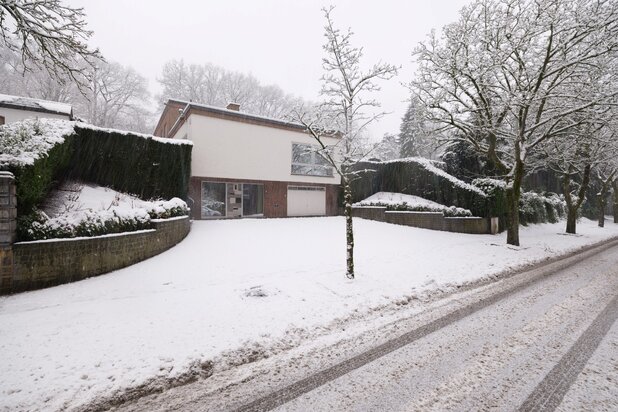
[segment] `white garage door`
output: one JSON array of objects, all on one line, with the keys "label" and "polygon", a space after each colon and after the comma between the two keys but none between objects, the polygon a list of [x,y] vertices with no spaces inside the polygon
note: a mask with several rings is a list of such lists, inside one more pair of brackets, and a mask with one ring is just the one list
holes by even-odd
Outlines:
[{"label": "white garage door", "polygon": [[326,202],[325,187],[297,186],[288,186],[287,199],[287,204],[288,216],[311,216],[326,215]]}]

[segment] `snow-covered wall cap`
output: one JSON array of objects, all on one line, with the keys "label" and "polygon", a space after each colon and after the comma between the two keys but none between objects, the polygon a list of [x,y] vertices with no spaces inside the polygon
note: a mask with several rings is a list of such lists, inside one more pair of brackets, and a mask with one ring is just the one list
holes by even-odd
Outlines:
[{"label": "snow-covered wall cap", "polygon": [[0,107],[4,107],[18,109],[34,111],[53,114],[68,115],[66,116],[72,117],[72,106],[69,104],[20,96],[0,94]]}]

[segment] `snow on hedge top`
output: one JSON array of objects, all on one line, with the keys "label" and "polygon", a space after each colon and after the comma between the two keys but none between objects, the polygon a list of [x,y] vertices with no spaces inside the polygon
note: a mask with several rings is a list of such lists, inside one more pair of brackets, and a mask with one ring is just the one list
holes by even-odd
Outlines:
[{"label": "snow on hedge top", "polygon": [[47,152],[56,145],[64,142],[64,137],[74,133],[74,122],[65,120],[51,119],[27,119],[22,121],[0,126],[0,166],[20,166],[31,165],[38,159],[46,155]]},{"label": "snow on hedge top", "polygon": [[98,127],[86,123],[56,119],[28,119],[0,126],[0,166],[21,166],[32,165],[35,161],[43,156],[56,145],[64,142],[64,137],[73,134],[77,128],[101,131],[126,135],[133,135],[168,144],[181,144],[192,145],[192,141],[156,137],[152,135]]},{"label": "snow on hedge top", "polygon": [[185,145],[193,145],[193,142],[189,140],[158,137],[154,135],[122,130],[117,129],[107,128],[96,126],[89,124],[81,122],[77,122],[76,126],[80,128],[85,129],[100,131],[111,133],[116,133],[124,135],[133,135],[153,140],[159,142],[168,144]]},{"label": "snow on hedge top", "polygon": [[385,163],[391,163],[402,162],[415,163],[421,166],[427,170],[448,180],[456,186],[467,190],[472,191],[484,197],[487,196],[485,192],[477,187],[462,181],[453,176],[449,174],[443,170],[435,166],[435,162],[431,160],[425,158],[419,157],[410,157],[408,158],[398,159],[387,161],[382,162]]},{"label": "snow on hedge top", "polygon": [[422,207],[434,209],[438,209],[447,208],[445,206],[433,201],[422,198],[417,196],[399,193],[387,192],[378,192],[363,200],[354,204],[354,206],[369,206],[377,204],[390,205],[396,206],[405,203],[411,207]]},{"label": "snow on hedge top", "polygon": [[0,94],[0,104],[4,103],[4,104],[26,109],[31,109],[37,111],[42,111],[59,114],[64,114],[71,117],[72,111],[72,106],[69,104],[19,96]]}]

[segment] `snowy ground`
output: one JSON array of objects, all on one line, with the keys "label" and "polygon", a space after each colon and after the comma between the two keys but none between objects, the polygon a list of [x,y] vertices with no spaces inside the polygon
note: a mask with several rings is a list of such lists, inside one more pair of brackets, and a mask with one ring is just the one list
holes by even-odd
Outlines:
[{"label": "snowy ground", "polygon": [[0,298],[0,408],[6,410],[56,410],[119,394],[126,388],[155,387],[173,379],[184,380],[189,374],[206,374],[237,364],[295,346],[341,326],[347,317],[373,317],[380,309],[413,299],[455,290],[456,286],[491,277],[495,274],[618,235],[618,226],[611,223],[600,230],[593,221],[581,220],[577,236],[562,235],[564,223],[536,225],[521,229],[522,247],[505,246],[504,235],[468,235],[427,230],[355,219],[357,280],[345,280],[344,218],[327,218],[195,221],[187,239],[171,250],[125,270],[67,285]]}]

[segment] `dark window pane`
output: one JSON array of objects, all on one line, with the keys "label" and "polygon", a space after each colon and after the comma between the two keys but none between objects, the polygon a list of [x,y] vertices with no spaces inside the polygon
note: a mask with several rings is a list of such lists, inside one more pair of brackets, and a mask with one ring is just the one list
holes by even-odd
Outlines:
[{"label": "dark window pane", "polygon": [[263,185],[245,184],[243,186],[243,216],[248,216],[263,215],[263,200],[264,194]]},{"label": "dark window pane", "polygon": [[202,209],[201,211],[202,217],[221,217],[225,216],[226,204],[226,184],[224,183],[202,182]]}]

